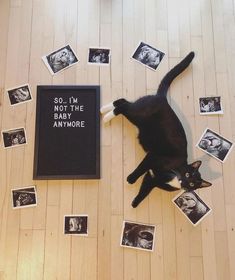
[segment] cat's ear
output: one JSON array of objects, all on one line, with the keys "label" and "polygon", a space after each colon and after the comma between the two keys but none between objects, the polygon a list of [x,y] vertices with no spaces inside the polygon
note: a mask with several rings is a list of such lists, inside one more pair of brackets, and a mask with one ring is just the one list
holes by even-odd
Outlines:
[{"label": "cat's ear", "polygon": [[210,187],[212,184],[211,183],[204,180],[202,180],[200,188]]},{"label": "cat's ear", "polygon": [[202,161],[199,160],[194,162],[190,165],[195,169],[199,169],[200,165],[201,167]]}]

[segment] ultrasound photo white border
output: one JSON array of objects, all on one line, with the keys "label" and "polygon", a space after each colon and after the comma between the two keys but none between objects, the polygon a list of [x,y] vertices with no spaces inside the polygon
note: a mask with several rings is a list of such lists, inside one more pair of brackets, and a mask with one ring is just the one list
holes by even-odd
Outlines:
[{"label": "ultrasound photo white border", "polygon": [[200,202],[201,203],[207,208],[208,208],[207,212],[195,223],[193,223],[191,219],[188,217],[186,213],[184,213],[182,209],[177,205],[176,201],[180,196],[186,192],[188,191],[183,190],[172,199],[173,204],[174,204],[179,211],[181,213],[182,213],[191,224],[196,227],[199,223],[200,223],[210,214],[212,210],[201,198],[196,192],[192,191],[189,192],[193,193]]},{"label": "ultrasound photo white border", "polygon": [[[15,188],[11,189],[12,204],[12,208],[15,209],[27,208],[31,207],[35,207],[37,206],[38,198],[37,200],[37,195],[36,186],[34,185],[30,186],[28,186],[17,188]],[[27,189],[32,189],[33,187],[34,191],[35,192],[33,192],[35,200],[35,203],[27,204],[29,205],[15,206],[14,203],[14,192],[16,192],[23,191],[23,190],[27,191]]]},{"label": "ultrasound photo white border", "polygon": [[[109,66],[111,63],[111,49],[108,47],[89,47],[88,52],[87,61],[88,65],[101,66]],[[108,58],[109,62],[107,63],[91,62],[90,61],[90,53],[92,49],[99,50],[108,50],[109,52]]]},{"label": "ultrasound photo white border", "polygon": [[[154,47],[153,47],[150,45],[142,41],[140,41],[132,54],[130,58],[131,58],[131,60],[135,61],[141,64],[142,65],[143,65],[149,69],[151,69],[153,71],[157,71],[157,69],[162,61],[165,55],[165,53]],[[137,51],[141,46],[142,44],[149,47],[150,48],[160,53],[161,57],[160,61],[159,62],[156,67],[156,68],[151,67],[146,64],[135,58],[134,57],[134,56]]]},{"label": "ultrasound photo white border", "polygon": [[[77,55],[71,46],[69,45],[70,44],[66,45],[60,48],[55,50],[48,54],[42,56],[42,59],[48,70],[49,70],[50,74],[55,75],[73,66],[79,62],[78,56]],[[68,47],[70,48],[77,61],[74,62],[67,66],[63,68],[58,71],[54,72],[48,61],[47,57],[59,52],[64,49],[67,49]]]},{"label": "ultrasound photo white border", "polygon": [[[88,236],[89,222],[89,218],[87,214],[66,214],[68,215],[64,215],[63,226],[63,233],[64,235],[77,236]],[[66,233],[66,218],[70,218],[72,217],[80,217],[85,218],[86,216],[87,222],[86,229],[86,233]]]},{"label": "ultrasound photo white border", "polygon": [[[223,137],[219,134],[215,132],[208,128],[206,128],[199,140],[197,144],[196,143],[196,147],[200,149],[202,151],[206,153],[212,157],[223,163],[224,163],[228,156],[232,150],[233,146],[234,148],[234,143],[227,139]],[[210,132],[219,138],[220,138],[230,144],[231,144],[231,145],[226,155],[222,161],[219,157],[218,157],[200,147],[199,145],[201,141],[205,136],[208,133],[206,132]]]},{"label": "ultrasound photo white border", "polygon": [[[221,96],[211,96],[209,97],[201,97],[198,99],[199,105],[199,114],[202,115],[222,115],[223,113],[223,109],[221,100]],[[204,100],[209,99],[215,99],[218,98],[219,100],[219,102],[221,110],[214,111],[208,112],[203,112],[201,106],[201,100],[206,99]]]},{"label": "ultrasound photo white border", "polygon": [[[6,130],[2,130],[1,132],[3,144],[5,149],[13,148],[26,145],[27,143],[27,139],[26,132],[25,128],[21,127],[17,128],[14,128]],[[13,133],[17,131],[23,131],[24,133],[25,139],[25,143],[12,145],[8,146],[4,145],[7,143],[5,143],[3,134],[6,133]]]},{"label": "ultrasound photo white border", "polygon": [[[142,223],[130,221],[123,221],[121,236],[120,241],[120,245],[121,247],[144,251],[153,252],[155,247],[156,228],[156,225]],[[149,227],[153,229],[153,236],[152,247],[151,249],[147,249],[135,246],[130,246],[121,244],[123,243],[124,232],[126,223],[127,224],[132,224],[142,226]]]},{"label": "ultrasound photo white border", "polygon": [[[7,92],[9,102],[11,106],[15,106],[20,105],[20,104],[29,102],[33,100],[33,98],[31,92],[30,85],[28,84],[24,84],[22,85],[6,89],[6,94]],[[23,87],[27,87],[29,92],[30,98],[30,99],[23,101],[21,101],[16,103],[12,103],[10,97],[10,93],[11,95],[10,91],[12,91],[23,88]]]}]

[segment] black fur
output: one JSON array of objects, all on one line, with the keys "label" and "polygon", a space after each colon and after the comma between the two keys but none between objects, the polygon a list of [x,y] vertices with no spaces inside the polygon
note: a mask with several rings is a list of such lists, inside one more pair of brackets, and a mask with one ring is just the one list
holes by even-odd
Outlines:
[{"label": "black fur", "polygon": [[180,180],[181,187],[187,190],[194,190],[198,188],[207,187],[211,185],[209,182],[202,180],[198,170],[202,162],[197,161],[190,165],[187,162],[187,141],[184,129],[180,121],[168,103],[166,96],[171,82],[182,72],[189,66],[194,57],[194,53],[190,52],[184,59],[165,75],[160,84],[156,95],[150,95],[142,97],[134,102],[130,102],[124,99],[119,99],[113,102],[114,108],[113,113],[116,115],[122,114],[139,129],[138,139],[146,153],[146,156],[136,169],[127,177],[127,181],[132,185],[141,176],[145,174],[138,194],[132,203],[132,207],[137,207],[140,202],[149,194],[155,186],[168,191],[174,191],[178,189],[167,183],[176,177]]}]

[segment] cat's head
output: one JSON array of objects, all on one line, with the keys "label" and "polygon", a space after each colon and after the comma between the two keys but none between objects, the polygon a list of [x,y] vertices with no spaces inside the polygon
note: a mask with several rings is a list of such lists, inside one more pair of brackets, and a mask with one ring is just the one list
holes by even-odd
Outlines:
[{"label": "cat's head", "polygon": [[212,185],[211,183],[206,181],[201,178],[201,175],[199,171],[199,167],[200,167],[202,162],[200,161],[196,161],[191,164],[184,167],[180,172],[181,176],[180,181],[181,179],[181,184],[182,188],[188,191],[190,191],[195,190],[199,188],[203,188],[208,187]]}]

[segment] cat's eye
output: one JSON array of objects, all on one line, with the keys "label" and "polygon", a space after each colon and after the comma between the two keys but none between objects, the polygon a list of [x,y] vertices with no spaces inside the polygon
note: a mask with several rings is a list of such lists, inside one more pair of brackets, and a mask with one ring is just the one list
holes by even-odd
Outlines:
[{"label": "cat's eye", "polygon": [[189,185],[191,186],[189,187],[194,187],[194,183],[191,182]]},{"label": "cat's eye", "polygon": [[185,176],[187,178],[189,178],[190,174],[188,173],[186,173]]}]

